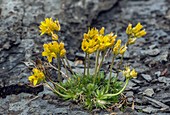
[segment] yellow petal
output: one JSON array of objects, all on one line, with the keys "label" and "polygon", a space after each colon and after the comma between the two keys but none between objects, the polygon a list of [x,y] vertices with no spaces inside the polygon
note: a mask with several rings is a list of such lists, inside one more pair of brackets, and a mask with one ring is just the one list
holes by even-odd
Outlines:
[{"label": "yellow petal", "polygon": [[52,40],[58,40],[58,35],[56,34],[52,34]]},{"label": "yellow petal", "polygon": [[105,28],[103,27],[101,28],[99,33],[102,35],[104,34]]},{"label": "yellow petal", "polygon": [[138,38],[143,36],[147,34],[146,33],[145,29],[141,31],[136,34],[137,39]]},{"label": "yellow petal", "polygon": [[33,85],[36,86],[38,82],[38,80],[36,79],[33,80]]},{"label": "yellow petal", "polygon": [[126,34],[129,34],[127,35],[131,34],[132,30],[132,24],[129,24],[126,30]]},{"label": "yellow petal", "polygon": [[140,22],[132,29],[133,34],[134,33],[136,33],[140,31],[143,27]]},{"label": "yellow petal", "polygon": [[120,48],[120,52],[119,53],[123,55],[126,51],[127,50],[127,46],[125,46],[127,45],[123,46]]}]

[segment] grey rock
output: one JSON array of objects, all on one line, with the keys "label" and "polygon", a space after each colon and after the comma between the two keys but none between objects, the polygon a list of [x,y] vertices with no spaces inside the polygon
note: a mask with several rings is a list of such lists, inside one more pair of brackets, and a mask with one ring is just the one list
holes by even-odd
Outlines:
[{"label": "grey rock", "polygon": [[162,72],[158,71],[154,73],[156,74],[155,75],[158,77],[160,77],[161,73]]},{"label": "grey rock", "polygon": [[129,82],[126,89],[128,90],[133,89],[134,85],[135,87],[136,85],[137,84],[131,81],[129,81]]},{"label": "grey rock", "polygon": [[134,94],[132,91],[128,91],[127,93],[126,91],[126,97],[127,95],[128,102],[132,102],[134,99],[133,100]]},{"label": "grey rock", "polygon": [[159,111],[160,110],[152,107],[147,107],[143,109],[142,110],[142,111],[148,113],[148,114],[155,113]]},{"label": "grey rock", "polygon": [[144,82],[140,80],[136,79],[132,79],[132,81],[138,84],[143,84]]},{"label": "grey rock", "polygon": [[149,97],[144,96],[144,98],[156,104],[161,107],[163,107],[160,109],[164,110],[169,109],[169,106],[161,102]]},{"label": "grey rock", "polygon": [[[168,61],[168,51],[165,51],[163,52],[154,59],[155,61],[163,63]],[[167,50],[168,50],[168,49],[167,48]]]},{"label": "grey rock", "polygon": [[150,82],[152,79],[150,75],[146,74],[141,74],[142,77],[148,82]]},{"label": "grey rock", "polygon": [[148,88],[142,93],[145,95],[152,97],[154,93],[154,90],[152,88]]},{"label": "grey rock", "polygon": [[170,78],[164,77],[160,77],[159,76],[158,81],[161,82],[168,84],[170,83]]},{"label": "grey rock", "polygon": [[148,49],[146,50],[141,50],[141,54],[143,55],[156,56],[160,53],[160,49]]}]

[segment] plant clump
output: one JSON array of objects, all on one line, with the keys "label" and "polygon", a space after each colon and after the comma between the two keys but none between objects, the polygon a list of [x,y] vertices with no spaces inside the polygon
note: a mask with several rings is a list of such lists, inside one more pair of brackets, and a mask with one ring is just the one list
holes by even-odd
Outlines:
[{"label": "plant clump", "polygon": [[[46,69],[43,65],[42,62],[37,66],[32,70],[33,74],[27,78],[33,86],[39,85],[41,83],[48,87],[58,96],[64,99],[69,100],[73,100],[84,105],[87,109],[91,110],[94,108],[105,108],[105,109],[115,103],[120,102],[120,96],[123,92],[128,84],[129,80],[137,77],[137,73],[135,69],[125,65],[125,69],[122,71],[120,67],[124,64],[122,63],[124,54],[127,50],[129,46],[135,43],[137,39],[147,34],[142,25],[139,23],[134,27],[132,27],[132,24],[129,24],[126,30],[126,33],[128,37],[126,44],[122,44],[122,40],[117,38],[117,35],[112,32],[108,34],[105,34],[105,28],[103,27],[99,30],[95,28],[89,29],[87,33],[84,33],[84,37],[82,41],[81,47],[85,54],[84,71],[83,73],[77,73],[73,72],[66,55],[66,50],[63,42],[59,40],[57,33],[60,29],[60,25],[58,20],[53,21],[53,18],[46,18],[45,21],[42,21],[39,27],[40,29],[41,35],[46,34],[50,36],[52,41],[43,45],[44,51],[42,52],[42,56],[47,58],[47,62],[43,62],[50,67],[56,70],[58,74],[57,81],[53,81],[51,77],[48,73]],[[119,68],[118,66],[117,71],[122,72],[122,75],[126,78],[125,82],[117,80],[117,74],[112,75],[113,68],[115,60],[117,56],[121,56],[121,59],[119,63]],[[102,65],[107,53],[112,53],[112,58],[111,63],[109,67],[108,78],[106,75],[101,69]],[[95,62],[94,73],[90,73],[89,68],[90,70],[90,55],[95,55]],[[66,73],[61,71],[61,65],[65,66]],[[56,61],[58,67],[56,67],[51,63]],[[65,82],[62,81],[62,77],[66,78]],[[73,74],[71,75],[67,74],[70,72]]]}]

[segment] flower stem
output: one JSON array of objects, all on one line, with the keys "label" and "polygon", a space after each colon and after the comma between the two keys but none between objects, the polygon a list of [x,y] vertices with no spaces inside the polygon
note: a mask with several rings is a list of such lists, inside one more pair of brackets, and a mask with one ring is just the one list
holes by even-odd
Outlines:
[{"label": "flower stem", "polygon": [[64,65],[66,72],[67,76],[69,76],[67,67],[64,60],[62,58],[62,61]]},{"label": "flower stem", "polygon": [[100,51],[98,49],[96,56],[95,69],[95,74],[93,79],[93,83],[95,83],[96,77],[98,72],[97,71],[98,64]]},{"label": "flower stem", "polygon": [[65,59],[67,64],[69,68],[72,73],[73,75],[74,73],[70,65],[66,56],[65,55]]},{"label": "flower stem", "polygon": [[86,65],[87,57],[87,53],[85,53],[85,57],[84,66],[84,77],[86,74]]},{"label": "flower stem", "polygon": [[124,54],[122,54],[121,59],[119,63],[119,67],[118,67],[119,69],[122,64],[124,55]]},{"label": "flower stem", "polygon": [[95,76],[96,78],[98,64],[99,59],[99,55],[100,53],[98,49],[96,56],[95,69]]},{"label": "flower stem", "polygon": [[110,71],[109,78],[107,84],[107,88],[106,92],[108,92],[110,85],[111,78],[112,74],[112,70],[114,62],[114,60],[116,56],[115,54],[112,59],[112,61],[110,67]]},{"label": "flower stem", "polygon": [[90,64],[90,58],[89,54],[87,54],[88,62],[87,73],[88,77],[90,73],[89,74]]},{"label": "flower stem", "polygon": [[125,89],[128,84],[129,80],[130,79],[126,79],[124,87],[118,92],[114,94],[106,94],[105,97],[111,97],[116,96],[122,93]]},{"label": "flower stem", "polygon": [[57,60],[58,64],[57,62],[58,66],[58,77],[57,77],[59,82],[61,82],[61,76],[60,72],[61,68],[60,63],[60,56],[58,54]]},{"label": "flower stem", "polygon": [[[54,69],[58,71],[59,71],[59,69],[58,69],[51,64],[49,63],[50,66]],[[67,79],[68,77],[65,73],[60,70],[61,74],[62,72],[62,76],[63,74]]]},{"label": "flower stem", "polygon": [[62,94],[58,91],[56,90],[45,80],[45,82],[47,86],[48,87],[54,92],[61,96],[62,97],[68,97],[66,95]]},{"label": "flower stem", "polygon": [[101,67],[106,54],[106,49],[103,54],[102,58],[99,65],[98,64],[97,74],[99,72]]}]

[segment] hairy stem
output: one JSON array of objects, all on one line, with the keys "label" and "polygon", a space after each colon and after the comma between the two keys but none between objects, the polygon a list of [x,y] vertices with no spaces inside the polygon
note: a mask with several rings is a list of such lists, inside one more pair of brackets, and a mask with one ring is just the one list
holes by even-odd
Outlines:
[{"label": "hairy stem", "polygon": [[105,97],[111,97],[116,96],[122,93],[125,89],[128,84],[129,80],[130,79],[126,79],[124,87],[118,92],[114,94],[105,94]]},{"label": "hairy stem", "polygon": [[55,88],[53,88],[45,79],[45,82],[47,86],[48,87],[54,92],[61,96],[62,97],[68,97],[65,95],[60,93],[59,91],[55,90]]},{"label": "hairy stem", "polygon": [[101,67],[106,54],[106,49],[103,54],[102,58],[99,65],[98,64],[97,74],[99,72]]},{"label": "hairy stem", "polygon": [[88,77],[90,73],[89,74],[90,64],[90,58],[89,54],[87,54],[88,62],[87,73]]},{"label": "hairy stem", "polygon": [[85,57],[84,66],[84,77],[86,74],[86,63],[87,57],[87,53],[85,53]]},{"label": "hairy stem", "polygon": [[61,64],[60,60],[60,56],[58,54],[57,59],[58,71],[58,77],[57,78],[60,83],[61,81],[61,76],[60,72],[61,68],[60,64]]},{"label": "hairy stem", "polygon": [[95,83],[96,77],[98,72],[97,71],[98,64],[100,51],[98,49],[96,56],[95,69],[95,74],[93,79],[93,83]]},{"label": "hairy stem", "polygon": [[114,62],[114,60],[116,56],[115,54],[112,59],[112,61],[110,67],[110,72],[108,81],[107,85],[107,89],[106,92],[108,92],[110,85],[111,78],[112,74],[112,70]]},{"label": "hairy stem", "polygon": [[72,73],[73,75],[74,73],[70,65],[66,56],[64,57],[69,68]]},{"label": "hairy stem", "polygon": [[62,58],[62,61],[64,65],[66,72],[67,76],[69,76],[67,67],[64,60]]}]

